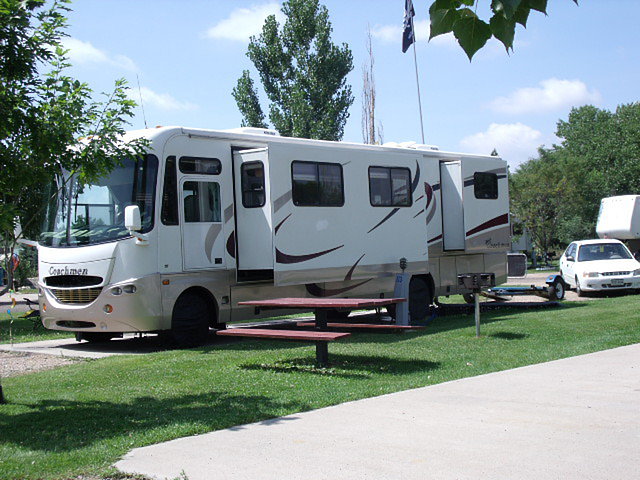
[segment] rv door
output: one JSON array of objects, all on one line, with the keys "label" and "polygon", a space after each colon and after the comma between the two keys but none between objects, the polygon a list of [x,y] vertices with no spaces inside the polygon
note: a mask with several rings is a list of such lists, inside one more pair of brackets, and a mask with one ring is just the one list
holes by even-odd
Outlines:
[{"label": "rv door", "polygon": [[440,163],[441,188],[442,202],[441,200],[442,216],[443,247],[445,251],[455,250],[464,250],[465,246],[465,233],[463,199],[463,187],[461,167],[461,161],[444,161]]},{"label": "rv door", "polygon": [[267,148],[263,148],[235,152],[233,156],[234,172],[235,212],[237,252],[237,271],[260,270],[273,270],[274,261],[271,214],[270,189],[268,178],[268,152]]}]

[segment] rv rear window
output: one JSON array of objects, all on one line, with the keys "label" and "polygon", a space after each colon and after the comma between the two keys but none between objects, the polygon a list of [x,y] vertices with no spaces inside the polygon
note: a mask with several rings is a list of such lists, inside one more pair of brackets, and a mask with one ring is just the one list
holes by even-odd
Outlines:
[{"label": "rv rear window", "polygon": [[339,207],[344,205],[344,194],[342,166],[340,164],[299,161],[294,161],[292,164],[292,190],[293,201],[296,206],[330,206]]},{"label": "rv rear window", "polygon": [[179,164],[179,168],[182,173],[189,174],[195,174],[216,175],[221,173],[221,163],[219,159],[215,158],[194,157],[187,156],[183,157],[180,157]]},{"label": "rv rear window", "polygon": [[474,190],[475,198],[480,199],[498,199],[498,177],[496,173],[482,172],[474,172]]},{"label": "rv rear window", "polygon": [[409,206],[412,204],[411,193],[411,171],[407,168],[369,167],[370,202],[372,206]]},{"label": "rv rear window", "polygon": [[246,208],[253,208],[265,206],[265,190],[264,167],[262,162],[250,162],[248,163],[242,163],[241,169],[242,204]]}]

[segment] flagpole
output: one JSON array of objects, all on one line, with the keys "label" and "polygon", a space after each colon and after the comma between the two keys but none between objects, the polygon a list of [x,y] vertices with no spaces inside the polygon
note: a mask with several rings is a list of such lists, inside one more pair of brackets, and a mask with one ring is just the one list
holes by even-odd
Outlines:
[{"label": "flagpole", "polygon": [[417,62],[416,48],[417,38],[416,32],[414,26],[413,17],[410,18],[411,23],[411,27],[414,35],[413,48],[414,60],[416,79],[417,90],[419,110],[420,119],[421,131],[422,144],[425,144],[424,130],[423,121],[423,117],[421,104],[421,100],[418,71]]}]

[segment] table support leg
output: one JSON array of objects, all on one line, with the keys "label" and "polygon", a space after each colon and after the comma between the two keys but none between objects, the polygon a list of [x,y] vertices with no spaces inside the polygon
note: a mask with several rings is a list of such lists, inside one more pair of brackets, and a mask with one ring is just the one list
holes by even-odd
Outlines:
[{"label": "table support leg", "polygon": [[327,329],[327,313],[325,309],[324,309],[319,308],[315,310],[315,324],[316,330],[322,331],[326,331]]},{"label": "table support leg", "polygon": [[317,341],[316,344],[316,362],[317,366],[322,367],[328,367],[328,342],[324,341]]}]

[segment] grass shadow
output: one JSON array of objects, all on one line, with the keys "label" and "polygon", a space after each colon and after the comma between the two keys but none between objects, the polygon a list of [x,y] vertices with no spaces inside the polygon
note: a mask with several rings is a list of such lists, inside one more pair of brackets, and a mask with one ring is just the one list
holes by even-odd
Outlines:
[{"label": "grass shadow", "polygon": [[507,340],[522,340],[530,336],[529,334],[516,333],[510,332],[495,332],[497,333],[490,334],[489,337]]}]

